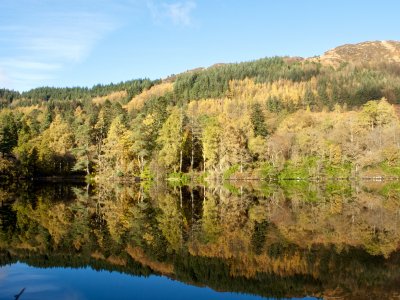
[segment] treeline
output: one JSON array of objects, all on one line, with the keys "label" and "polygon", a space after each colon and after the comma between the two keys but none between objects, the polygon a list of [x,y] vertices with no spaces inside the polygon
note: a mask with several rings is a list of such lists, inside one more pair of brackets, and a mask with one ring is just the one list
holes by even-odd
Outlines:
[{"label": "treeline", "polygon": [[104,85],[100,84],[94,86],[90,88],[84,87],[68,87],[64,88],[48,87],[43,87],[32,89],[28,91],[20,93],[15,91],[4,89],[0,89],[0,108],[4,108],[10,106],[26,106],[39,104],[42,102],[57,101],[87,100],[94,97],[105,96],[113,92],[126,91],[127,95],[124,101],[128,101],[133,97],[148,89],[159,82],[159,80],[153,81],[149,79],[137,79],[113,84],[113,83]]}]

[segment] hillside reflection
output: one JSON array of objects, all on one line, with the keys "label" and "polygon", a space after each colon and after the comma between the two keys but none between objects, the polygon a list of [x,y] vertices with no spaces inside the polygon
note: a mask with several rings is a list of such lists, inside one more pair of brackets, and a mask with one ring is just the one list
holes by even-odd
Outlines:
[{"label": "hillside reflection", "polygon": [[137,275],[161,274],[193,285],[208,286],[216,290],[248,293],[271,297],[301,297],[309,295],[326,299],[388,299],[400,294],[400,184],[396,182],[359,184],[348,182],[330,182],[323,184],[310,184],[303,182],[289,182],[284,185],[239,185],[182,187],[161,185],[128,186],[122,185],[105,186],[49,185],[31,185],[23,184],[0,188],[0,265],[21,261],[37,267],[78,267],[89,266],[94,269],[112,270]]}]

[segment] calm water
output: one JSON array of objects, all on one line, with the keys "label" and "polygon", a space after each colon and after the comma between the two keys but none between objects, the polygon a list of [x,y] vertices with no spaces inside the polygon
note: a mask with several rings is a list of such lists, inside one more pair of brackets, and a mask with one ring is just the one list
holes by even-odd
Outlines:
[{"label": "calm water", "polygon": [[334,182],[316,185],[303,182],[289,182],[284,185],[232,185],[200,187],[172,187],[163,185],[143,186],[96,186],[49,184],[18,184],[0,187],[0,299],[60,299],[264,299],[269,298],[308,299],[397,299],[400,293],[400,184]]}]

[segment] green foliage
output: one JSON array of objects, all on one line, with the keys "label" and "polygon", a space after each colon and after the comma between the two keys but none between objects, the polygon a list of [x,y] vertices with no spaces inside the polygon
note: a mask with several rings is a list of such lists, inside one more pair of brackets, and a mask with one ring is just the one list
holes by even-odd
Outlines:
[{"label": "green foliage", "polygon": [[389,162],[382,162],[380,165],[381,168],[383,172],[383,174],[381,175],[385,176],[383,177],[388,176],[400,178],[400,165],[391,165],[387,163]]},{"label": "green foliage", "polygon": [[139,173],[141,179],[146,181],[147,180],[152,180],[154,177],[154,175],[152,174],[148,165],[146,165],[140,174]]},{"label": "green foliage", "polygon": [[233,175],[240,170],[240,165],[236,164],[231,166],[223,173],[223,179],[225,180],[229,180],[231,177]]},{"label": "green foliage", "polygon": [[400,182],[398,181],[393,181],[385,184],[379,191],[379,193],[385,197],[390,198],[394,198],[400,200]]},{"label": "green foliage", "polygon": [[352,166],[350,162],[339,164],[340,165],[334,164],[332,164],[328,162],[325,162],[324,169],[325,176],[331,178],[350,178],[351,176],[351,172]]},{"label": "green foliage", "polygon": [[316,175],[318,176],[319,174],[314,172],[314,171],[317,166],[317,162],[316,158],[312,157],[307,157],[298,162],[292,161],[290,160],[286,162],[284,167],[282,171],[280,172],[278,177],[280,180],[291,179],[307,179]]},{"label": "green foliage", "polygon": [[191,180],[189,175],[181,172],[175,172],[168,174],[167,179],[168,180],[170,185],[173,186],[178,186],[187,185],[189,184]]},{"label": "green foliage", "polygon": [[278,176],[279,172],[275,166],[274,166],[270,163],[262,163],[259,168],[260,176],[263,179],[274,179]]}]

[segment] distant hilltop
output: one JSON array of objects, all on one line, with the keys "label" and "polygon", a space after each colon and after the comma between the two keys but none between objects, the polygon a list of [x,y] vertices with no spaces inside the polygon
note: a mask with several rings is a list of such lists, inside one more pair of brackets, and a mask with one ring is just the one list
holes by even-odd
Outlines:
[{"label": "distant hilltop", "polygon": [[368,41],[356,44],[348,44],[337,47],[326,52],[317,59],[323,63],[338,64],[345,62],[358,63],[366,63],[370,62],[381,63],[400,63],[400,41]]}]

